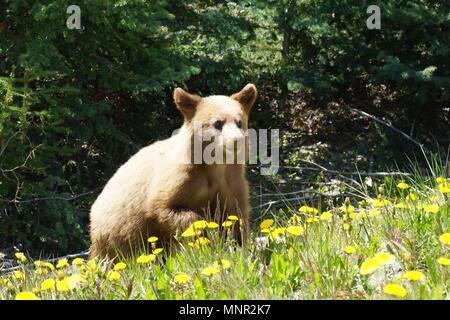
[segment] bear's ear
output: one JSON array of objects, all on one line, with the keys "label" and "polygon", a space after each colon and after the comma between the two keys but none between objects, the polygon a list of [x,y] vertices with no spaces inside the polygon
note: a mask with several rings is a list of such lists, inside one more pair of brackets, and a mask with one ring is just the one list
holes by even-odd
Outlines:
[{"label": "bear's ear", "polygon": [[194,116],[197,105],[198,105],[202,98],[200,96],[191,94],[180,88],[177,88],[174,90],[173,97],[177,107],[182,113],[185,118],[185,120],[189,120],[190,119]]},{"label": "bear's ear", "polygon": [[249,83],[239,92],[232,95],[231,98],[232,98],[238,101],[243,106],[245,111],[248,113],[252,107],[256,100],[257,94],[257,90],[254,84]]}]

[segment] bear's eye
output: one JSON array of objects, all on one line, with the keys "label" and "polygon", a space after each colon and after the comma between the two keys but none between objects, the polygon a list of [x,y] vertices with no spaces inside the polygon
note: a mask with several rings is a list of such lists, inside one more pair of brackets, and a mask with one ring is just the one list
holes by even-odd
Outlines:
[{"label": "bear's eye", "polygon": [[236,123],[236,124],[238,128],[242,128],[242,121],[241,120],[237,120]]},{"label": "bear's eye", "polygon": [[222,130],[222,128],[224,124],[224,122],[220,120],[218,120],[214,122],[214,125],[215,129],[220,130]]}]

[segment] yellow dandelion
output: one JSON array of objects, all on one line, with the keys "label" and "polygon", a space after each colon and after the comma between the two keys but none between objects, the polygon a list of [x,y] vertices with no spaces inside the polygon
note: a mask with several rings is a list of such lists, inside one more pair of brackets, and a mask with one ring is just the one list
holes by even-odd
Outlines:
[{"label": "yellow dandelion", "polygon": [[437,259],[438,264],[445,266],[449,266],[450,264],[450,259],[449,259],[445,257],[441,257]]},{"label": "yellow dandelion", "polygon": [[383,265],[388,263],[394,260],[394,256],[388,253],[382,252],[377,254],[373,257],[376,259]]},{"label": "yellow dandelion", "polygon": [[373,201],[373,206],[377,208],[385,207],[389,205],[390,203],[390,201],[386,199],[380,198],[378,198]]},{"label": "yellow dandelion", "polygon": [[396,284],[388,284],[383,288],[383,292],[389,295],[395,296],[398,297],[402,297],[406,296],[407,293],[405,288],[403,286]]},{"label": "yellow dandelion", "polygon": [[300,216],[296,214],[292,215],[294,216],[291,216],[288,222],[290,224],[299,224],[301,220]]},{"label": "yellow dandelion", "polygon": [[350,226],[348,223],[344,223],[343,225],[343,229],[345,230],[349,230]]},{"label": "yellow dandelion", "polygon": [[60,259],[57,263],[56,268],[59,269],[64,268],[69,266],[68,259],[64,258],[62,259]]},{"label": "yellow dandelion", "polygon": [[344,251],[344,252],[348,254],[352,254],[356,253],[356,248],[352,246],[348,245],[349,246],[345,246]]},{"label": "yellow dandelion", "polygon": [[304,228],[301,226],[290,226],[286,228],[286,232],[290,235],[296,236],[300,236],[304,234]]},{"label": "yellow dandelion", "polygon": [[184,284],[188,283],[191,279],[191,277],[185,273],[181,273],[174,276],[174,281],[178,284]]},{"label": "yellow dandelion", "polygon": [[446,181],[446,179],[442,177],[437,177],[436,180],[437,183],[440,184],[444,184]]},{"label": "yellow dandelion", "polygon": [[439,237],[439,241],[445,245],[450,246],[450,233],[445,233],[443,234]]},{"label": "yellow dandelion", "polygon": [[274,220],[272,219],[267,219],[263,221],[260,224],[260,228],[262,229],[266,229],[272,226],[274,222]]},{"label": "yellow dandelion", "polygon": [[208,223],[206,222],[208,221],[203,220],[199,220],[192,223],[193,228],[197,230],[201,230],[207,228]]},{"label": "yellow dandelion", "polygon": [[195,230],[193,226],[189,226],[181,235],[183,237],[193,237],[197,236],[201,234],[201,232],[197,230]]},{"label": "yellow dandelion", "polygon": [[218,228],[219,225],[215,222],[208,222],[207,227],[210,229],[214,229]]},{"label": "yellow dandelion", "polygon": [[307,206],[303,206],[299,208],[299,211],[305,213],[313,214],[317,214],[319,211],[319,210],[313,207]]},{"label": "yellow dandelion", "polygon": [[341,211],[342,211],[347,214],[354,213],[355,209],[355,207],[349,204],[345,205],[344,205],[340,207]]},{"label": "yellow dandelion", "polygon": [[42,267],[43,266],[43,262],[40,260],[36,260],[32,263],[34,263],[35,267]]},{"label": "yellow dandelion", "polygon": [[448,185],[440,185],[439,189],[441,193],[450,193],[450,186]]},{"label": "yellow dandelion", "polygon": [[15,256],[18,261],[22,262],[26,262],[27,260],[26,255],[25,257],[24,253],[20,252],[16,252],[18,253],[15,253]]},{"label": "yellow dandelion", "polygon": [[202,274],[207,276],[211,276],[221,271],[220,270],[220,269],[216,268],[218,267],[211,266],[209,266],[205,268],[201,271]]},{"label": "yellow dandelion", "polygon": [[52,271],[56,270],[55,269],[54,265],[52,263],[48,262],[44,262],[43,264],[42,262],[42,266],[47,268],[51,270]]},{"label": "yellow dandelion", "polygon": [[123,262],[119,262],[114,265],[114,270],[117,271],[125,269],[128,266]]},{"label": "yellow dandelion", "polygon": [[57,280],[56,283],[56,287],[57,291],[64,292],[70,291],[71,290],[71,286],[70,285],[67,277],[65,277],[61,280]]},{"label": "yellow dandelion", "polygon": [[223,269],[229,269],[231,265],[231,262],[230,261],[225,259],[221,259],[220,262],[221,260],[221,265]]},{"label": "yellow dandelion", "polygon": [[369,213],[370,216],[378,216],[382,213],[378,210],[376,209],[372,209],[374,210],[370,210]]},{"label": "yellow dandelion", "polygon": [[35,274],[40,275],[45,275],[49,272],[48,269],[40,267],[41,268],[37,268],[34,272]]},{"label": "yellow dandelion", "polygon": [[378,260],[374,258],[369,258],[363,262],[360,268],[360,274],[363,275],[368,275],[373,273],[379,269],[382,266]]},{"label": "yellow dandelion", "polygon": [[210,242],[209,238],[201,237],[197,239],[194,243],[194,245],[199,246],[205,246],[209,244]]},{"label": "yellow dandelion", "polygon": [[41,300],[32,292],[21,292],[16,295],[15,300]]},{"label": "yellow dandelion", "polygon": [[410,187],[407,183],[403,182],[401,182],[397,184],[397,188],[402,189],[400,190],[405,190],[410,188]]},{"label": "yellow dandelion", "polygon": [[417,195],[413,194],[415,193],[410,193],[406,198],[407,200],[412,201],[416,201],[417,199]]},{"label": "yellow dandelion", "polygon": [[325,212],[320,215],[320,220],[327,221],[331,220],[333,215],[332,214],[331,212]]},{"label": "yellow dandelion", "polygon": [[425,278],[425,276],[422,272],[413,270],[403,273],[405,274],[402,276],[410,281],[417,281],[421,280]]},{"label": "yellow dandelion", "polygon": [[437,213],[439,210],[439,206],[434,204],[430,204],[432,205],[425,205],[423,208],[424,211],[428,213]]},{"label": "yellow dandelion", "polygon": [[152,254],[148,255],[143,254],[137,258],[136,262],[140,264],[146,264],[150,262],[152,262],[156,259],[156,255]]},{"label": "yellow dandelion", "polygon": [[236,221],[240,219],[235,215],[231,215],[226,218],[231,221]]},{"label": "yellow dandelion", "polygon": [[76,258],[72,260],[72,265],[79,265],[83,263],[84,263],[85,260],[82,258]]},{"label": "yellow dandelion", "polygon": [[223,227],[228,228],[232,226],[233,224],[233,222],[231,221],[224,221],[222,224]]},{"label": "yellow dandelion", "polygon": [[120,273],[118,271],[112,270],[107,273],[107,280],[114,281],[119,281],[121,277]]},{"label": "yellow dandelion", "polygon": [[156,255],[160,254],[163,250],[163,248],[157,248],[155,249],[151,252],[155,255]]},{"label": "yellow dandelion", "polygon": [[396,204],[395,203],[395,208],[400,209],[406,209],[408,208],[407,204],[403,203],[405,202],[401,202]]},{"label": "yellow dandelion", "polygon": [[54,279],[50,278],[48,278],[41,283],[40,288],[40,289],[44,291],[46,290],[50,290],[55,289],[55,285],[56,283]]},{"label": "yellow dandelion", "polygon": [[316,217],[308,217],[306,220],[307,223],[312,223],[317,222],[320,220]]},{"label": "yellow dandelion", "polygon": [[154,243],[158,241],[158,237],[154,236],[149,237],[147,240],[149,243]]},{"label": "yellow dandelion", "polygon": [[16,271],[13,272],[14,277],[19,280],[24,280],[25,278],[25,274],[21,271],[16,270]]}]

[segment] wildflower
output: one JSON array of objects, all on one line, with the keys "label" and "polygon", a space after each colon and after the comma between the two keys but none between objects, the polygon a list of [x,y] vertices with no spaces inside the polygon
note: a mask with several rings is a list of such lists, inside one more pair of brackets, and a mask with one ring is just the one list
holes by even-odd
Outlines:
[{"label": "wildflower", "polygon": [[61,259],[57,262],[56,268],[58,269],[61,269],[65,267],[68,267],[69,265],[68,260],[65,258]]},{"label": "wildflower", "polygon": [[410,189],[409,188],[410,186],[406,183],[405,182],[401,182],[397,184],[397,187],[402,190]]},{"label": "wildflower", "polygon": [[39,260],[37,260],[33,262],[35,266],[35,267],[39,267],[43,266],[43,262]]},{"label": "wildflower", "polygon": [[406,296],[407,293],[405,288],[403,286],[396,284],[388,284],[383,288],[383,292],[387,294],[392,295],[398,297],[402,297]]},{"label": "wildflower", "polygon": [[395,208],[400,209],[407,209],[408,207],[404,202],[400,202],[400,203],[395,204]]},{"label": "wildflower", "polygon": [[325,212],[321,214],[320,219],[324,221],[327,221],[332,219],[332,213],[330,212]]},{"label": "wildflower", "polygon": [[368,275],[373,273],[379,269],[379,268],[388,263],[392,261],[394,257],[391,254],[382,252],[377,254],[373,257],[368,259],[363,262],[360,268],[360,273],[363,275]]},{"label": "wildflower", "polygon": [[446,179],[442,177],[437,177],[436,180],[437,183],[440,184],[444,184],[446,181]]},{"label": "wildflower", "polygon": [[306,221],[307,223],[311,223],[319,221],[320,220],[316,217],[308,217]]},{"label": "wildflower", "polygon": [[16,295],[15,300],[40,300],[34,293],[30,292],[21,292]]},{"label": "wildflower", "polygon": [[319,210],[313,207],[305,206],[303,206],[299,208],[299,211],[305,213],[313,214],[317,214],[319,211]]},{"label": "wildflower", "polygon": [[344,223],[343,225],[343,229],[345,230],[349,230],[350,226],[348,223]]},{"label": "wildflower", "polygon": [[16,254],[15,252],[15,256],[18,261],[22,262],[22,263],[27,261],[27,259],[25,255],[23,255],[25,254],[21,252],[17,252]]},{"label": "wildflower", "polygon": [[207,276],[211,276],[221,271],[219,270],[221,269],[217,269],[219,268],[212,266],[211,266],[204,268],[201,272],[202,274]]},{"label": "wildflower", "polygon": [[382,213],[378,210],[376,209],[372,209],[374,210],[370,210],[369,213],[370,216],[378,216]]},{"label": "wildflower", "polygon": [[153,254],[147,255],[144,254],[144,255],[139,256],[136,261],[137,263],[142,264],[146,264],[150,262],[152,262],[156,259],[156,255]]},{"label": "wildflower", "polygon": [[177,284],[184,284],[188,283],[191,279],[192,278],[188,275],[184,273],[180,273],[180,274],[175,275],[174,280]]},{"label": "wildflower", "polygon": [[147,240],[149,243],[155,243],[158,239],[158,237],[154,236],[149,237]]},{"label": "wildflower", "polygon": [[35,274],[40,275],[46,275],[48,273],[48,269],[44,268],[40,267],[42,268],[37,268],[34,272]]},{"label": "wildflower", "polygon": [[208,221],[207,226],[209,229],[214,229],[218,228],[219,225],[215,222],[209,222]]},{"label": "wildflower", "polygon": [[233,224],[233,222],[229,221],[224,221],[222,224],[223,227],[228,228],[232,226]]},{"label": "wildflower", "polygon": [[155,255],[156,255],[160,254],[163,250],[163,248],[157,248],[155,249],[151,252]]},{"label": "wildflower", "polygon": [[76,259],[72,260],[72,265],[78,265],[82,264],[85,260],[82,258],[74,258]]},{"label": "wildflower", "polygon": [[380,198],[378,198],[373,201],[373,206],[377,208],[384,207],[388,206],[390,203],[390,201],[386,199]]},{"label": "wildflower", "polygon": [[423,273],[419,271],[408,271],[402,276],[405,278],[409,280],[410,281],[418,281],[424,279],[425,277]]},{"label": "wildflower", "polygon": [[194,245],[199,246],[204,246],[209,244],[210,242],[209,238],[201,237],[197,239],[194,243]]},{"label": "wildflower", "polygon": [[441,257],[437,259],[438,264],[445,266],[449,266],[450,264],[450,259],[443,257]]},{"label": "wildflower", "polygon": [[289,222],[288,220],[289,224],[299,224],[300,222],[300,216],[299,216],[296,214],[294,214],[291,218],[290,216]]},{"label": "wildflower", "polygon": [[354,213],[355,209],[355,207],[349,204],[348,205],[344,205],[339,208],[345,213],[348,214]]},{"label": "wildflower", "polygon": [[40,286],[41,290],[45,291],[46,290],[51,290],[55,288],[55,284],[56,284],[55,280],[51,278],[48,278],[42,282]]},{"label": "wildflower", "polygon": [[300,226],[290,226],[286,228],[286,232],[291,235],[296,236],[300,236],[304,234],[304,228]]},{"label": "wildflower", "polygon": [[428,213],[437,213],[439,210],[439,206],[434,204],[430,204],[432,205],[425,205],[423,208],[424,211]]},{"label": "wildflower", "polygon": [[373,257],[376,259],[383,265],[388,263],[392,261],[394,258],[394,256],[388,253],[382,252],[377,254]]},{"label": "wildflower", "polygon": [[118,263],[114,265],[114,270],[117,271],[125,269],[128,266],[123,262],[118,262]]},{"label": "wildflower", "polygon": [[231,262],[230,261],[225,259],[221,259],[220,262],[221,260],[221,265],[223,269],[229,269],[231,265]]},{"label": "wildflower", "polygon": [[42,266],[43,266],[51,270],[52,271],[56,270],[55,269],[55,268],[52,263],[48,262],[44,262],[43,264],[42,262]]},{"label": "wildflower", "polygon": [[366,212],[367,211],[362,210],[364,211],[360,211],[354,218],[357,220],[365,218],[369,217],[368,216]]},{"label": "wildflower", "polygon": [[417,196],[413,193],[411,193],[405,198],[408,200],[413,201],[417,200]]},{"label": "wildflower", "polygon": [[192,223],[193,228],[197,230],[201,230],[206,228],[208,224],[207,225],[207,221],[203,220],[199,220]]},{"label": "wildflower", "polygon": [[240,219],[235,215],[231,215],[226,218],[231,221],[236,221]]},{"label": "wildflower", "polygon": [[273,225],[274,220],[272,219],[267,219],[263,221],[262,221],[260,225],[261,230],[262,229],[266,229]]},{"label": "wildflower", "polygon": [[439,237],[439,241],[445,245],[450,246],[450,233],[445,233],[443,234]]},{"label": "wildflower", "polygon": [[119,272],[112,270],[107,273],[107,280],[113,281],[117,281],[120,280],[121,277]]},{"label": "wildflower", "polygon": [[65,277],[61,280],[57,280],[56,283],[56,287],[57,291],[64,292],[70,291],[71,290],[71,286],[70,285],[67,277]]},{"label": "wildflower", "polygon": [[21,271],[16,270],[16,271],[13,272],[14,277],[19,280],[24,280],[25,278],[25,274]]},{"label": "wildflower", "polygon": [[181,235],[183,237],[193,237],[201,234],[201,232],[197,230],[195,230],[193,226],[189,226]]},{"label": "wildflower", "polygon": [[345,246],[344,251],[344,252],[348,254],[352,254],[356,253],[356,248],[352,246],[348,245],[349,246]]},{"label": "wildflower", "polygon": [[439,189],[441,193],[450,193],[450,189],[449,185],[440,185]]}]

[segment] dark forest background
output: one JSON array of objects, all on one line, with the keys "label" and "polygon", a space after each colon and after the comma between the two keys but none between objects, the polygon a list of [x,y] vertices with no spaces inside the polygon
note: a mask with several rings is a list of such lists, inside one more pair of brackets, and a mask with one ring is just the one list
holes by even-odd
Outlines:
[{"label": "dark forest background", "polygon": [[[420,158],[422,149],[445,154],[449,144],[450,72],[450,1],[404,1],[296,0],[256,1],[100,0],[53,1],[1,0],[0,5],[0,250],[15,247],[37,253],[42,252],[59,254],[87,249],[88,214],[90,206],[105,183],[119,166],[142,147],[156,140],[168,137],[183,121],[172,101],[172,91],[177,85],[200,95],[231,94],[249,82],[255,83],[259,91],[258,103],[252,112],[251,126],[255,128],[279,128],[281,135],[281,162],[284,167],[296,167],[306,160],[334,170],[383,170],[407,165],[409,159]],[[250,168],[249,175],[253,185],[261,185],[272,179],[290,186],[301,178],[282,169],[275,177],[259,177],[257,171]],[[81,31],[66,28],[67,6],[75,4],[81,7]],[[381,10],[381,30],[369,30],[366,25],[368,5],[377,4]],[[385,122],[375,121],[358,111],[363,111]],[[404,132],[408,138],[391,128]]]}]

